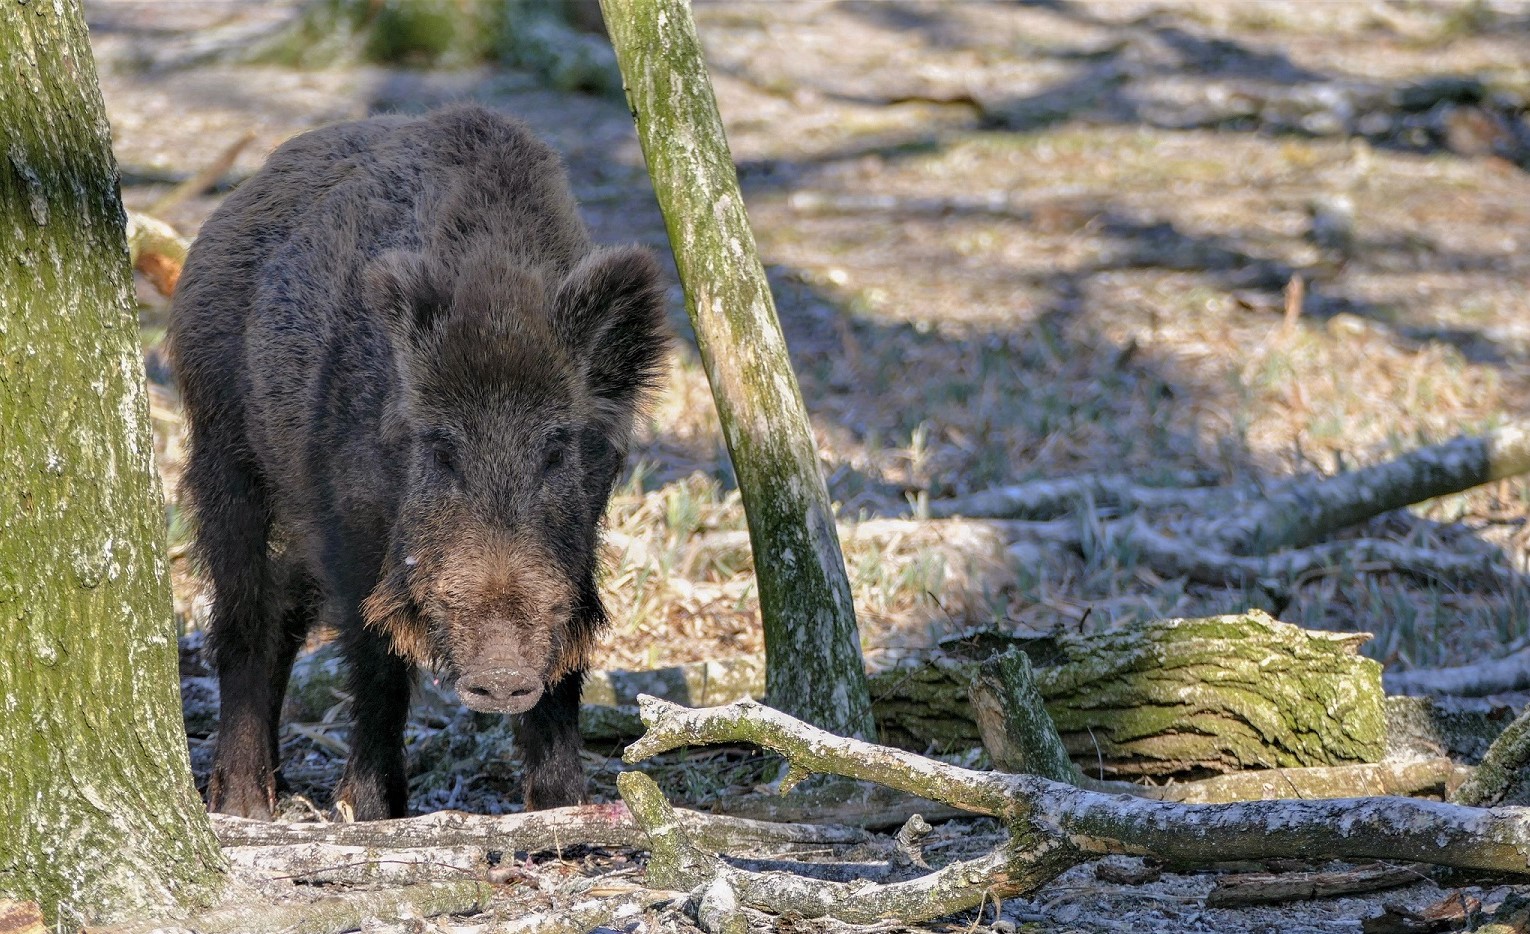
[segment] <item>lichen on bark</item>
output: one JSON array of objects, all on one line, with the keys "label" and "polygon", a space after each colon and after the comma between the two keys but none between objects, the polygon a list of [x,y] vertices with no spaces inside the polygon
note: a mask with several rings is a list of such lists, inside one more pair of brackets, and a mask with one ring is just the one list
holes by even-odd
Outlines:
[{"label": "lichen on bark", "polygon": [[176,647],[168,581],[162,499],[156,474],[116,169],[82,12],[77,2],[0,5],[0,54],[10,73],[0,85],[0,228],[8,246],[0,262],[0,643],[0,755],[6,778],[0,782],[0,893],[36,901],[63,928],[137,909],[201,903],[216,895],[223,865],[191,778],[176,688]]},{"label": "lichen on bark", "polygon": [[755,561],[767,656],[767,692],[775,704],[810,722],[840,733],[870,738],[874,733],[851,593],[815,443],[750,226],[689,6],[684,0],[601,0],[653,185],[667,226],[690,313],[746,511]]}]

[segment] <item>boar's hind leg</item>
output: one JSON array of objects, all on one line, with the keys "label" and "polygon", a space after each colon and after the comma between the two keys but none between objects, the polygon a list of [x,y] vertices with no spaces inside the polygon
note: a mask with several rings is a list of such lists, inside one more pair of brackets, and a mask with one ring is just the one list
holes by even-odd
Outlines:
[{"label": "boar's hind leg", "polygon": [[526,808],[532,810],[586,803],[588,799],[583,768],[579,755],[581,743],[578,727],[578,714],[583,672],[575,670],[549,688],[537,704],[519,718],[516,728],[517,743],[522,750],[524,767],[523,797]]},{"label": "boar's hind leg", "polygon": [[208,797],[210,810],[258,819],[269,819],[275,806],[277,773],[277,727],[282,699],[293,658],[302,641],[312,610],[292,576],[293,592],[283,593],[284,585],[266,548],[269,519],[262,491],[253,474],[205,447],[194,449],[187,476],[195,497],[201,526],[198,545],[213,586],[214,602],[209,637],[220,690],[220,722]]},{"label": "boar's hind leg", "polygon": [[344,627],[354,725],[351,732],[351,754],[335,796],[337,802],[348,802],[356,820],[373,820],[405,816],[407,808],[407,782],[403,754],[403,734],[408,711],[411,664],[394,653],[384,637],[363,626],[358,618]]}]

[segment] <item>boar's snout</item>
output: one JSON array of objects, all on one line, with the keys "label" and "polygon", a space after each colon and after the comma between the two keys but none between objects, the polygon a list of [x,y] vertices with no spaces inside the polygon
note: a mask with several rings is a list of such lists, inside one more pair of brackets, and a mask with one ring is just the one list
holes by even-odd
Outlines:
[{"label": "boar's snout", "polygon": [[473,670],[462,674],[457,681],[457,691],[464,705],[475,711],[519,714],[530,710],[542,696],[544,688],[542,680],[537,674],[511,667],[499,667]]}]

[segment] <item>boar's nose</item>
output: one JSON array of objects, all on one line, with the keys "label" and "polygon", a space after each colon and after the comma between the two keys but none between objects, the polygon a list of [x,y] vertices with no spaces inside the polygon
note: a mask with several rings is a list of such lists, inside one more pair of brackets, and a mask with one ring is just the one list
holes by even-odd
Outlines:
[{"label": "boar's nose", "polygon": [[543,685],[540,678],[512,668],[490,668],[465,673],[458,678],[457,687],[458,695],[468,708],[481,712],[524,713],[536,704],[543,692]]}]

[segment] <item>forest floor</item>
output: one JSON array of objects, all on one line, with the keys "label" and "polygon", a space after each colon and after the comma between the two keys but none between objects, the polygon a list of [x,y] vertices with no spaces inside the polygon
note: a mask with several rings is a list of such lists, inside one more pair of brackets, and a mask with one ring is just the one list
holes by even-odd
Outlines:
[{"label": "forest floor", "polygon": [[[1052,0],[1032,3],[698,3],[696,11],[735,158],[841,520],[907,515],[926,502],[1033,478],[1108,472],[1164,484],[1193,471],[1217,483],[1265,484],[1295,473],[1335,473],[1464,433],[1484,431],[1530,410],[1530,134],[1521,118],[1530,93],[1530,5],[1514,3]],[[623,100],[549,90],[532,75],[499,69],[425,71],[350,64],[315,70],[229,64],[213,54],[293,15],[292,3],[92,0],[87,5],[129,208],[146,208],[169,189],[143,180],[200,169],[246,132],[255,136],[233,168],[247,174],[283,139],[324,123],[472,98],[521,115],[561,151],[597,239],[669,248]],[[1259,604],[1302,626],[1373,633],[1365,651],[1392,668],[1454,664],[1501,653],[1530,639],[1530,581],[1456,588],[1369,566],[1339,566],[1296,580],[1275,607],[1259,589],[1163,578],[1105,540],[1076,551],[1017,552],[913,522],[907,534],[846,542],[867,659],[972,628],[1105,630],[1134,619],[1226,613]],[[677,286],[671,304],[679,341],[670,382],[610,511],[605,588],[615,624],[596,664],[640,668],[761,650],[748,548],[701,548],[701,536],[745,526]],[[1005,913],[1051,930],[1350,931],[1384,899],[1337,899],[1262,911],[1205,910],[1206,876],[1170,875],[1150,886],[1105,885],[1085,866]],[[1530,485],[1513,479],[1387,515],[1350,532],[1458,552],[1491,550],[1522,571],[1530,554]],[[345,741],[336,695],[296,691],[305,707],[283,737],[291,781],[322,799]],[[144,328],[174,546],[187,537],[173,489],[184,451],[174,392],[155,346],[164,329],[165,302],[143,287]],[[416,790],[414,807],[498,811],[515,800],[513,761],[502,751],[499,769]],[[467,722],[428,689],[411,735],[421,753],[436,731]],[[177,562],[177,610],[192,631],[206,612],[192,569]],[[187,200],[164,216],[189,237],[217,203],[218,195]],[[591,752],[597,789],[609,799],[619,761]],[[674,767],[688,782],[726,760],[700,757]],[[1385,898],[1433,902],[1445,894],[1426,883]],[[205,769],[206,734],[192,737],[194,758]],[[1294,278],[1305,286],[1297,309],[1285,297]]]}]

